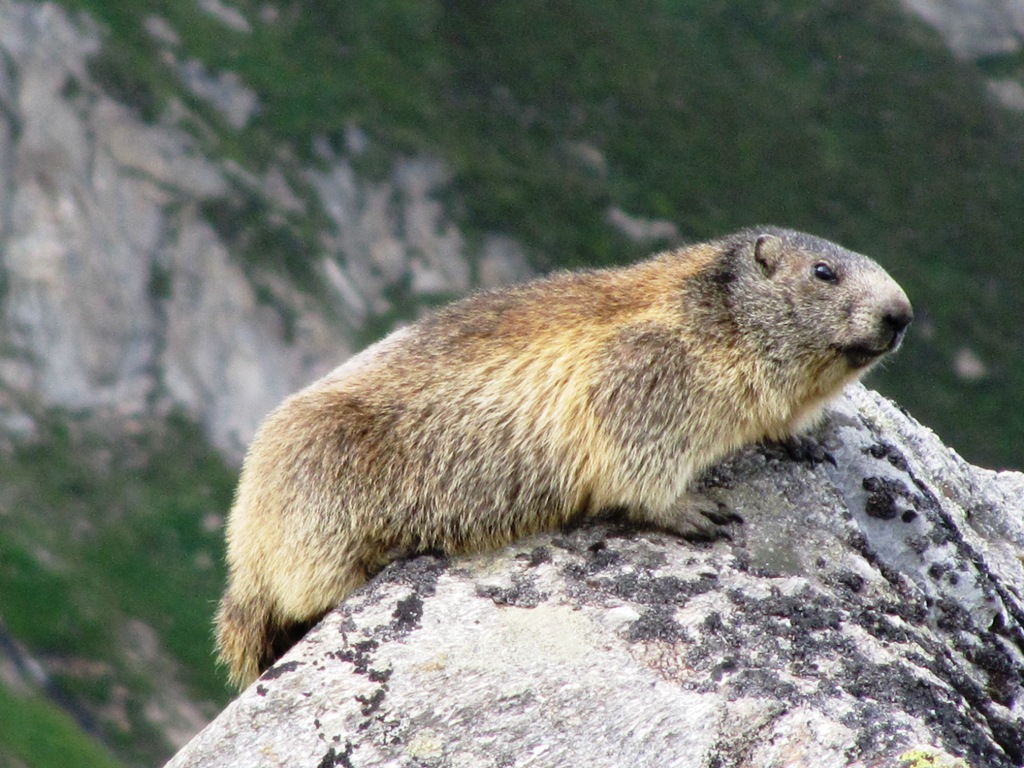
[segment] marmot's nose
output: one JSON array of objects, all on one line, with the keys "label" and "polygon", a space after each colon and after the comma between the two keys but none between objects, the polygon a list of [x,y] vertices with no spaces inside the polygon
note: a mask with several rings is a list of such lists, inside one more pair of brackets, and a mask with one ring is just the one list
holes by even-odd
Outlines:
[{"label": "marmot's nose", "polygon": [[885,309],[883,314],[882,321],[885,326],[896,334],[900,334],[909,326],[913,319],[913,311],[909,302],[903,301],[894,303]]},{"label": "marmot's nose", "polygon": [[888,346],[890,351],[895,350],[901,342],[904,332],[913,320],[913,311],[909,301],[901,297],[900,300],[895,301],[883,309],[881,321],[884,329],[891,333],[891,339]]}]

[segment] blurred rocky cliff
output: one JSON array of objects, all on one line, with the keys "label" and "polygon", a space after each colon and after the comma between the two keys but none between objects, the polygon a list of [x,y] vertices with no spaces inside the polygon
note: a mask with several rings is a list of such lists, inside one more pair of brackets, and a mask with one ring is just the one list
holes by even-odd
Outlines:
[{"label": "blurred rocky cliff", "polygon": [[[80,728],[135,765],[152,764],[182,744],[217,711],[218,686],[209,637],[210,605],[222,581],[220,543],[230,477],[261,418],[287,395],[329,370],[366,342],[430,305],[481,286],[520,278],[529,272],[522,251],[512,239],[497,235],[467,241],[446,214],[441,198],[450,173],[434,156],[397,156],[371,175],[354,170],[372,141],[353,126],[341,148],[319,140],[309,160],[284,151],[256,174],[221,152],[211,119],[188,99],[203,99],[233,127],[258,107],[238,79],[213,77],[177,49],[176,35],[157,15],[144,21],[179,76],[181,93],[157,114],[144,115],[125,99],[104,69],[104,33],[90,17],[50,3],[0,2],[0,446],[4,451],[0,484],[0,719],[7,690],[27,719],[0,727],[0,765],[38,764],[34,746],[16,747],[22,736],[46,727],[55,754],[68,748],[50,720],[64,718],[70,744]],[[276,255],[291,250],[302,266],[289,272]],[[174,427],[160,426],[169,418],[197,425],[200,435]],[[216,447],[227,470],[195,443],[196,438]],[[266,230],[276,239],[266,258]]]},{"label": "blurred rocky cliff", "polygon": [[[0,7],[0,259],[3,288],[0,331],[0,382],[6,427],[26,429],[25,406],[112,411],[125,417],[180,407],[204,425],[212,442],[237,461],[260,418],[285,396],[347,357],[368,321],[396,313],[395,300],[410,304],[463,294],[474,285],[499,283],[525,274],[525,262],[515,242],[498,236],[470,247],[446,216],[437,194],[448,178],[444,166],[433,158],[397,158],[383,178],[364,182],[351,167],[369,139],[352,128],[346,154],[337,154],[324,142],[315,169],[284,157],[257,179],[232,161],[206,155],[193,127],[198,117],[180,103],[151,123],[104,91],[90,72],[90,60],[99,53],[100,37],[89,21],[52,4],[3,2]],[[257,200],[271,222],[300,217],[316,206],[329,216],[311,258],[314,286],[298,286],[278,269],[244,262],[211,220],[212,212],[228,210],[251,198]],[[226,111],[236,103],[239,91],[229,88],[220,98]],[[258,234],[233,231],[235,245]],[[173,36],[154,16],[149,28]]]}]

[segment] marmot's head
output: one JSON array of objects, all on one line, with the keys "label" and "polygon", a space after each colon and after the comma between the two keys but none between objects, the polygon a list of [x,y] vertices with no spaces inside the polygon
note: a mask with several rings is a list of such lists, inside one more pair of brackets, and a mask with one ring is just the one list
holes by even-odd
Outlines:
[{"label": "marmot's head", "polygon": [[730,320],[745,339],[769,358],[786,366],[802,359],[810,368],[840,376],[859,376],[884,355],[897,350],[914,315],[904,290],[874,261],[821,238],[784,229],[769,227],[747,230],[726,239],[713,280],[725,290],[724,300]]}]

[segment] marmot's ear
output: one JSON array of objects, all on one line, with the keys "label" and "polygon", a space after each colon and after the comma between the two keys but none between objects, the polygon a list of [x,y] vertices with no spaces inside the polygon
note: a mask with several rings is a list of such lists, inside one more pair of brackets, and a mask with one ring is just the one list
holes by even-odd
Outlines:
[{"label": "marmot's ear", "polygon": [[765,276],[770,277],[776,270],[784,254],[784,249],[781,239],[773,235],[763,234],[758,236],[754,244],[754,258],[760,266]]}]

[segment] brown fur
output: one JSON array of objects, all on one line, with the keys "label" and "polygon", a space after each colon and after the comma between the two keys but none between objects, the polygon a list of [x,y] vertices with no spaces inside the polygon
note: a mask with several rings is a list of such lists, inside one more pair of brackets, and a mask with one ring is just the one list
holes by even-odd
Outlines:
[{"label": "brown fur", "polygon": [[[742,445],[766,438],[783,439],[814,419],[825,402],[896,346],[912,316],[909,301],[897,284],[871,260],[809,235],[767,227],[674,251],[623,269],[560,274],[521,286],[473,296],[383,340],[283,403],[261,426],[246,459],[227,530],[229,582],[217,619],[219,651],[235,683],[248,683],[275,660],[308,626],[395,556],[431,549],[454,553],[495,547],[527,534],[617,507],[636,520],[686,534],[712,525],[687,503],[686,487],[696,474]],[[815,276],[815,266],[824,262],[834,271],[835,281]]]}]

